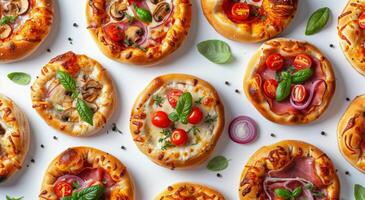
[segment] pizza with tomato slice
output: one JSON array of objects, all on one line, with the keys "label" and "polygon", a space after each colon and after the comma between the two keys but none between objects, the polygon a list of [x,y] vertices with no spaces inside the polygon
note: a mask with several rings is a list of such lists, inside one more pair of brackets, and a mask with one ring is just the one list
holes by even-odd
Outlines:
[{"label": "pizza with tomato slice", "polygon": [[258,42],[272,38],[284,31],[294,17],[297,9],[298,0],[201,0],[202,7],[204,14],[209,22],[218,33],[229,39],[241,42]]},{"label": "pizza with tomato slice", "polygon": [[244,80],[244,88],[246,95],[260,113],[269,120],[276,123],[289,125],[298,124],[307,124],[319,118],[327,108],[332,98],[335,91],[335,79],[331,63],[317,48],[307,42],[281,38],[268,41],[263,44],[251,59],[248,65]]},{"label": "pizza with tomato slice", "polygon": [[41,73],[37,78],[31,88],[31,95],[33,107],[49,125],[65,133],[75,136],[89,136],[94,134],[104,126],[111,116],[114,110],[116,102],[116,95],[112,81],[106,70],[96,61],[84,55],[78,55],[72,52],[68,52],[54,58],[46,65],[42,68]]},{"label": "pizza with tomato slice", "polygon": [[301,141],[291,140],[285,140],[268,146],[262,147],[251,156],[245,166],[241,175],[239,189],[239,194],[240,200],[267,200],[296,199],[300,200],[304,199],[319,200],[340,200],[340,183],[334,165],[328,156],[318,148],[310,144]]},{"label": "pizza with tomato slice", "polygon": [[29,148],[30,138],[30,130],[27,118],[16,104],[9,98],[1,94],[0,95],[0,183],[10,178],[17,171],[21,169],[25,158]]},{"label": "pizza with tomato slice", "polygon": [[191,20],[191,5],[190,0],[88,0],[87,13],[88,28],[103,53],[109,57],[120,62],[141,65],[150,65],[159,61],[176,50],[181,45],[189,31]]},{"label": "pizza with tomato slice", "polygon": [[202,199],[211,200],[225,200],[225,199],[222,194],[215,190],[207,186],[194,183],[188,183],[182,182],[184,183],[177,183],[167,187],[163,192],[153,199],[158,200],[180,200],[184,199],[189,200],[204,200]]},{"label": "pizza with tomato slice", "polygon": [[0,0],[0,62],[5,63],[12,62],[23,59],[28,56],[37,49],[40,44],[45,40],[49,33],[53,22],[53,0]]},{"label": "pizza with tomato slice", "polygon": [[224,127],[224,110],[223,105],[215,89],[208,83],[194,76],[183,74],[169,74],[155,78],[140,95],[135,102],[131,115],[130,126],[131,133],[135,142],[141,151],[148,156],[151,160],[160,165],[171,169],[192,167],[205,161],[214,149]]},{"label": "pizza with tomato slice", "polygon": [[115,157],[107,153],[100,150],[88,147],[73,147],[64,151],[51,162],[44,176],[39,196],[39,200],[77,200],[81,199],[96,200],[106,199],[121,200],[134,200],[134,187],[133,182],[125,166]]},{"label": "pizza with tomato slice", "polygon": [[340,45],[347,59],[356,70],[361,74],[365,76],[365,2],[357,0],[349,0],[341,15],[338,18],[338,25],[337,27],[340,40]]}]

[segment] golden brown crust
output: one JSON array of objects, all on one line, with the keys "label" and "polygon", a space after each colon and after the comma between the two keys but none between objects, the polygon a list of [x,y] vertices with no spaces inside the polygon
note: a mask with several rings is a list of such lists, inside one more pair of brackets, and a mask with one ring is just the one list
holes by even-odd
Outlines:
[{"label": "golden brown crust", "polygon": [[357,0],[349,0],[341,15],[338,18],[338,24],[337,28],[340,41],[340,45],[347,59],[356,70],[361,74],[365,76],[365,59],[363,42],[365,38],[365,31],[360,28],[358,24],[358,18],[361,13],[365,11],[365,2]]},{"label": "golden brown crust", "polygon": [[[331,101],[336,87],[335,79],[331,63],[329,61],[316,47],[307,42],[288,39],[280,38],[268,41],[263,44],[251,59],[248,65],[244,79],[244,90],[248,98],[262,115],[269,120],[276,123],[288,125],[301,124],[307,124],[319,118],[326,109]],[[289,112],[279,115],[272,111],[260,86],[255,78],[258,68],[264,64],[267,57],[273,53],[279,53],[285,56],[295,56],[301,53],[307,53],[318,60],[325,77],[326,88],[320,105],[312,106],[308,113],[295,113]]]},{"label": "golden brown crust", "polygon": [[279,170],[288,165],[294,158],[309,157],[314,158],[315,173],[319,178],[321,182],[325,187],[327,194],[327,200],[339,200],[340,188],[340,183],[333,164],[326,154],[316,147],[310,144],[301,141],[291,140],[285,140],[268,146],[262,147],[252,155],[246,164],[240,178],[239,196],[241,200],[248,200],[261,199],[262,195],[264,195],[262,185],[265,174],[269,171],[274,170]]},{"label": "golden brown crust", "polygon": [[12,33],[10,37],[0,41],[0,63],[5,63],[14,62],[23,59],[28,56],[32,54],[40,45],[45,39],[48,35],[52,26],[53,22],[53,15],[54,9],[53,0],[31,0],[35,2],[35,6],[29,11],[29,19],[24,22],[14,33]]},{"label": "golden brown crust", "polygon": [[[208,83],[194,76],[183,74],[169,74],[167,75],[159,76],[152,81],[138,97],[133,106],[131,115],[130,126],[131,134],[139,149],[153,161],[162,166],[173,169],[178,168],[190,168],[200,164],[206,160],[214,149],[223,129],[225,120],[224,119],[224,107],[215,89]],[[173,82],[190,84],[197,88],[201,88],[206,91],[207,96],[210,100],[210,105],[217,111],[216,124],[212,133],[212,139],[206,143],[204,145],[199,151],[197,155],[193,156],[188,159],[178,159],[179,155],[172,155],[166,150],[158,149],[155,147],[150,145],[148,140],[150,137],[148,131],[143,131],[146,123],[146,114],[143,107],[149,99],[159,88]]]},{"label": "golden brown crust", "polygon": [[365,155],[364,151],[365,143],[365,137],[364,133],[365,129],[365,95],[362,95],[355,98],[348,107],[339,122],[337,132],[338,144],[342,154],[350,164],[351,164],[361,172],[365,173]]},{"label": "golden brown crust", "polygon": [[157,200],[172,200],[181,199],[198,200],[202,199],[213,200],[225,200],[225,199],[222,194],[221,194],[217,191],[207,186],[201,185],[200,184],[181,182],[183,183],[177,183],[167,187],[167,189],[165,190],[154,199]]},{"label": "golden brown crust", "polygon": [[[41,73],[37,78],[31,88],[31,95],[33,107],[47,123],[49,125],[65,133],[75,136],[89,136],[96,133],[104,126],[113,113],[117,100],[112,81],[105,68],[104,68],[96,61],[84,55],[77,55],[72,52],[68,52],[53,59],[41,69]],[[67,70],[76,66],[80,70],[78,77],[86,75],[88,82],[77,79],[77,87],[82,88],[91,80],[96,81],[101,88],[98,88],[99,94],[92,101],[88,101],[82,91],[78,96],[88,103],[91,108],[97,108],[97,110],[94,114],[93,119],[93,126],[81,120],[78,116],[72,120],[70,116],[67,120],[62,120],[62,113],[68,114],[67,113],[68,108],[75,110],[74,100],[69,96],[67,96],[67,92],[55,77],[58,70]],[[57,108],[58,104],[67,105],[64,110],[57,112]],[[74,57],[76,61],[74,64],[67,65]],[[56,102],[53,98],[58,98],[60,102]],[[55,87],[50,87],[54,83]],[[70,101],[65,101],[67,97]],[[96,94],[93,90],[90,91]]]},{"label": "golden brown crust", "polygon": [[41,191],[39,195],[39,200],[57,200],[57,197],[53,191],[54,184],[58,178],[64,175],[71,174],[75,174],[80,173],[83,169],[92,167],[93,168],[103,168],[110,176],[116,183],[111,189],[110,193],[111,195],[110,200],[117,200],[121,199],[126,200],[134,200],[134,187],[132,179],[131,179],[125,166],[115,157],[107,153],[94,148],[86,147],[74,147],[68,149],[55,158],[50,164],[44,176],[43,181],[41,187]]},{"label": "golden brown crust", "polygon": [[201,0],[202,7],[204,14],[209,22],[214,28],[217,32],[221,34],[225,37],[229,39],[241,42],[257,42],[269,39],[274,37],[282,32],[289,24],[294,17],[297,9],[298,0],[283,1],[279,0],[263,0],[261,7],[264,11],[265,18],[259,20],[251,23],[241,23],[239,24],[234,22],[228,18],[223,9],[223,3],[227,0]]},{"label": "golden brown crust", "polygon": [[130,47],[123,49],[121,49],[110,41],[106,39],[107,37],[103,29],[103,25],[109,21],[111,17],[107,13],[105,10],[105,4],[112,0],[88,0],[87,3],[86,13],[88,28],[98,46],[104,54],[110,58],[119,62],[140,65],[150,65],[156,63],[175,51],[182,43],[186,37],[189,31],[191,22],[191,6],[190,0],[175,0],[175,10],[172,17],[174,22],[168,31],[165,38],[162,40],[161,44],[155,45],[148,47],[144,50],[137,48]]},{"label": "golden brown crust", "polygon": [[19,108],[15,104],[12,100],[0,94],[0,159],[0,182],[4,181],[10,177],[18,170],[21,168],[29,148],[30,138],[30,130],[27,118]]}]

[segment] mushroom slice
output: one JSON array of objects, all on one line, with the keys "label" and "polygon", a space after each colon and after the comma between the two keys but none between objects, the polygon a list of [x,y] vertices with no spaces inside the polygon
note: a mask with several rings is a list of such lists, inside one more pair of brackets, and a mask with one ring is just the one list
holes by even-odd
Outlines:
[{"label": "mushroom slice", "polygon": [[100,94],[101,93],[102,85],[98,82],[94,80],[89,80],[81,89],[81,93],[84,100],[91,103],[91,102],[95,101]]},{"label": "mushroom slice", "polygon": [[3,15],[6,16],[18,16],[18,14],[20,10],[19,5],[18,7],[18,3],[11,1],[10,2],[6,2],[3,6]]},{"label": "mushroom slice", "polygon": [[0,25],[0,39],[4,39],[8,38],[11,34],[12,33],[12,29],[10,25],[6,24],[2,25]]},{"label": "mushroom slice", "polygon": [[30,6],[29,1],[30,0],[19,0],[18,5],[17,3],[19,10],[18,15],[22,15],[26,13],[28,10]]},{"label": "mushroom slice", "polygon": [[125,16],[125,12],[127,9],[127,4],[124,3],[119,1],[115,1],[110,7],[109,11],[112,18],[116,20],[122,20]]},{"label": "mushroom slice", "polygon": [[162,2],[158,4],[155,9],[153,13],[153,17],[156,22],[160,22],[163,21],[164,18],[171,12],[171,8],[169,4],[165,2]]},{"label": "mushroom slice", "polygon": [[69,108],[65,110],[63,110],[60,114],[60,119],[65,122],[75,122],[79,120],[79,117],[76,109],[74,108]]},{"label": "mushroom slice", "polygon": [[125,32],[125,33],[127,40],[128,40],[133,44],[135,44],[139,42],[142,38],[144,34],[144,30],[141,27],[137,26],[130,26]]}]

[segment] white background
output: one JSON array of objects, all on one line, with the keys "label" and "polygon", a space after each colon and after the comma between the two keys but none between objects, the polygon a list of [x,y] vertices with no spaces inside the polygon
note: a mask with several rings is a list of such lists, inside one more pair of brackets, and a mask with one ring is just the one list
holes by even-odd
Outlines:
[{"label": "white background", "polygon": [[[14,179],[0,186],[0,199],[5,199],[6,194],[13,196],[24,196],[26,200],[36,200],[39,192],[44,172],[52,159],[68,147],[82,145],[95,147],[110,153],[120,159],[128,168],[135,183],[137,199],[144,200],[152,199],[163,189],[170,184],[180,181],[194,181],[212,186],[222,192],[227,199],[238,199],[239,176],[244,165],[250,155],[263,145],[270,144],[285,139],[299,139],[314,144],[326,152],[334,162],[338,170],[338,174],[341,180],[341,198],[345,200],[353,199],[353,185],[357,183],[365,185],[364,175],[347,163],[340,153],[337,146],[336,135],[337,122],[349,103],[345,100],[347,96],[351,99],[365,92],[365,79],[351,67],[343,55],[338,44],[336,25],[338,16],[346,4],[345,0],[301,0],[297,14],[293,22],[281,36],[309,41],[319,47],[332,62],[335,71],[337,83],[337,89],[332,102],[326,113],[317,121],[309,125],[288,127],[275,124],[268,121],[258,113],[242,92],[242,81],[245,70],[250,57],[261,44],[242,44],[228,40],[217,34],[204,17],[201,10],[200,1],[193,0],[193,16],[192,27],[186,42],[178,51],[157,66],[150,68],[144,68],[126,65],[115,62],[104,56],[97,48],[86,28],[84,11],[86,0],[62,0],[58,2],[54,28],[51,35],[36,55],[21,62],[10,64],[0,64],[0,92],[10,97],[24,110],[30,121],[31,127],[31,147],[23,168]],[[155,77],[159,75],[172,72],[177,73],[181,72],[196,75],[213,84],[216,88],[224,102],[226,114],[226,127],[213,154],[226,156],[231,160],[228,168],[221,172],[223,178],[218,178],[214,172],[210,172],[205,168],[206,163],[197,169],[182,171],[177,170],[173,171],[155,165],[143,154],[138,150],[131,137],[128,126],[130,113],[133,102],[142,89]],[[41,67],[53,57],[70,50],[87,55],[99,61],[104,67],[108,69],[115,82],[119,98],[119,106],[108,124],[110,130],[111,124],[115,121],[124,134],[120,134],[110,131],[108,135],[105,130],[95,136],[88,138],[78,138],[67,136],[49,127],[45,123],[32,108],[31,103],[29,86],[16,85],[7,79],[6,75],[11,72],[22,71],[32,75],[32,82],[40,71]],[[250,145],[240,145],[233,142],[228,138],[227,127],[232,118],[240,115],[249,115],[259,123],[259,139]],[[235,59],[232,63],[224,65],[216,65],[211,63],[199,54],[196,48],[196,43],[207,39],[221,39],[228,42],[232,49]],[[305,36],[304,33],[307,20],[312,12],[319,8],[326,6],[331,8],[331,17],[326,27],[319,33],[313,36]],[[74,40],[72,46],[68,40],[68,36]],[[322,136],[320,131],[325,131],[328,136]],[[73,27],[74,22],[80,24],[78,28]],[[276,138],[270,137],[270,133],[276,133]],[[224,81],[229,81],[231,86],[224,85]],[[334,44],[336,48],[330,48],[329,44]],[[235,89],[239,89],[241,94],[235,93]],[[51,53],[46,52],[47,47],[51,49]],[[128,150],[121,150],[123,144]],[[350,175],[345,175],[346,170],[350,171]],[[52,136],[57,136],[59,140],[54,140]],[[30,159],[34,158],[35,162],[31,164]],[[41,148],[42,143],[45,147]]]}]

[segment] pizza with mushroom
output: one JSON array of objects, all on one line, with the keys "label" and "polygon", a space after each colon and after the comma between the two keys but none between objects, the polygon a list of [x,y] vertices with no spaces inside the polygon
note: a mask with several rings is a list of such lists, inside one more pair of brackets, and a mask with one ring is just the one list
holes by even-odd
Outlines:
[{"label": "pizza with mushroom", "polygon": [[222,194],[221,194],[217,191],[207,186],[202,185],[194,183],[177,183],[170,186],[155,198],[155,200],[225,200],[225,199]]},{"label": "pizza with mushroom", "polygon": [[148,156],[151,160],[160,165],[171,169],[178,168],[188,168],[199,164],[205,161],[209,156],[213,150],[221,134],[224,124],[224,112],[223,105],[215,89],[208,83],[194,76],[182,74],[169,74],[155,78],[140,95],[135,102],[132,110],[130,124],[131,133],[135,142],[141,151]]},{"label": "pizza with mushroom", "polygon": [[218,33],[229,39],[241,42],[258,42],[272,38],[284,31],[294,17],[297,9],[298,0],[201,0],[202,7],[204,14],[209,22]]},{"label": "pizza with mushroom", "polygon": [[49,125],[65,133],[75,136],[89,136],[94,134],[104,126],[111,116],[114,110],[116,102],[116,95],[112,81],[107,72],[98,62],[84,55],[78,55],[72,52],[68,52],[54,58],[46,65],[42,68],[41,73],[37,78],[31,88],[31,95],[33,107]]},{"label": "pizza with mushroom", "polygon": [[190,0],[88,0],[87,13],[88,28],[103,53],[109,57],[120,62],[141,65],[149,65],[159,61],[176,50],[182,43],[189,31],[191,20],[191,5]]},{"label": "pizza with mushroom", "polygon": [[15,172],[22,168],[23,163],[29,148],[30,138],[30,130],[27,118],[15,103],[10,99],[4,95],[0,94],[0,183],[6,180],[12,176]]},{"label": "pizza with mushroom", "polygon": [[133,182],[125,166],[115,157],[107,153],[100,150],[88,147],[73,147],[64,151],[51,162],[44,176],[39,196],[39,200],[77,200],[81,199],[94,200],[110,199],[117,200],[134,200],[134,189]]},{"label": "pizza with mushroom", "polygon": [[13,62],[22,59],[26,57],[36,50],[39,45],[43,42],[48,35],[53,22],[53,0],[0,0],[0,62]]},{"label": "pizza with mushroom", "polygon": [[260,113],[269,120],[276,123],[289,125],[298,124],[305,124],[313,121],[320,117],[327,108],[333,96],[335,89],[335,79],[332,67],[327,58],[315,47],[307,42],[281,38],[268,41],[263,44],[251,59],[248,65],[244,80],[244,88],[246,95]]},{"label": "pizza with mushroom", "polygon": [[275,200],[282,199],[301,200],[305,199],[318,200],[339,200],[340,189],[340,185],[336,170],[330,158],[318,148],[310,144],[299,141],[291,140],[286,140],[271,145],[262,147],[252,155],[246,164],[241,175],[239,189],[239,194],[240,200]]}]

